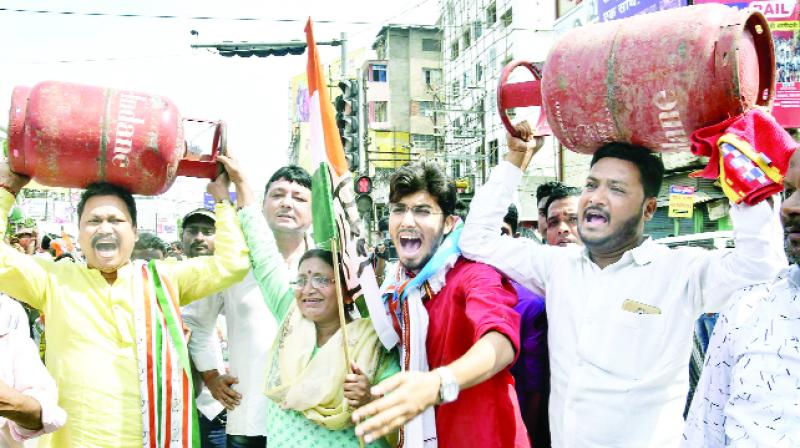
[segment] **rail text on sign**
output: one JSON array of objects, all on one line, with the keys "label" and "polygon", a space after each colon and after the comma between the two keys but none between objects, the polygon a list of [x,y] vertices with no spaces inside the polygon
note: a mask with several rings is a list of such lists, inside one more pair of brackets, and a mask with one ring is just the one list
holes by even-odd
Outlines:
[{"label": "rail text on sign", "polygon": [[117,119],[113,153],[112,164],[120,168],[126,168],[129,164],[129,155],[132,150],[132,142],[135,129],[135,125],[139,125],[144,123],[144,119],[135,117],[136,106],[138,101],[144,101],[148,98],[126,93],[119,93],[119,105]]},{"label": "rail text on sign", "polygon": [[690,143],[684,127],[680,117],[680,113],[677,108],[678,102],[673,91],[661,90],[654,95],[653,102],[659,111],[658,118],[661,127],[666,141],[660,144],[661,149],[667,151],[672,151],[684,149],[689,147]]}]

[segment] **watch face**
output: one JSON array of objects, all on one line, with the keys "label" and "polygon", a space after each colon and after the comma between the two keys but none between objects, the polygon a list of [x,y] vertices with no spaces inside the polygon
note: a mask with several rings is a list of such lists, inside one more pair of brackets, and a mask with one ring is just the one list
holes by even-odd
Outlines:
[{"label": "watch face", "polygon": [[458,395],[458,388],[457,384],[448,383],[443,386],[442,391],[442,398],[443,402],[449,403],[450,402],[455,401]]}]

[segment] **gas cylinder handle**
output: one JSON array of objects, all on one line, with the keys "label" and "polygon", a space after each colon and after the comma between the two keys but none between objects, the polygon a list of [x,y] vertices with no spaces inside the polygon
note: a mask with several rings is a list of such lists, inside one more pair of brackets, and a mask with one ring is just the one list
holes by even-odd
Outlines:
[{"label": "gas cylinder handle", "polygon": [[[228,156],[227,143],[227,124],[221,120],[217,122],[214,137],[212,149],[212,159],[215,163],[218,155]],[[224,167],[221,163],[217,162],[217,177],[225,171]]]},{"label": "gas cylinder handle", "polygon": [[227,155],[227,127],[224,121],[213,121],[191,118],[182,118],[186,121],[213,124],[215,127],[215,131],[210,158],[203,160],[193,160],[183,159],[179,162],[177,170],[177,175],[182,176],[211,179],[214,179],[225,170],[217,161],[217,155]]},{"label": "gas cylinder handle", "polygon": [[[533,63],[527,61],[515,60],[506,65],[501,74],[497,89],[497,106],[501,121],[511,135],[519,138],[519,134],[514,128],[506,113],[506,109],[521,107],[542,106],[541,85],[541,69]],[[534,76],[535,80],[515,83],[508,83],[508,79],[513,71],[520,66],[528,69]],[[534,135],[550,135],[550,131],[543,109],[534,129]]]}]

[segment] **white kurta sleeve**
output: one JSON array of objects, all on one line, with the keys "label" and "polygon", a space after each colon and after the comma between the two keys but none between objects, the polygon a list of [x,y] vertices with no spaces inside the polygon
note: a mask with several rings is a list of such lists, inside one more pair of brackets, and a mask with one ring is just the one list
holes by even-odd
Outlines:
[{"label": "white kurta sleeve", "polygon": [[526,238],[515,238],[501,235],[500,229],[513,197],[522,177],[522,171],[509,162],[505,161],[495,167],[487,183],[479,188],[471,204],[459,245],[462,252],[467,258],[491,265],[518,283],[544,297],[545,283],[555,248],[537,244]]}]

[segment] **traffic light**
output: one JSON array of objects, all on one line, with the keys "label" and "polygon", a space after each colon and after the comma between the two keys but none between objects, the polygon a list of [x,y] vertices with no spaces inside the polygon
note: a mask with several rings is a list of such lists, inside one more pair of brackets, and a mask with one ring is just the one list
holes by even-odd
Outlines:
[{"label": "traffic light", "polygon": [[372,181],[370,177],[366,176],[360,176],[355,181],[355,187],[354,189],[357,196],[356,201],[357,208],[361,214],[368,214],[372,212],[373,201],[370,195],[372,188]]},{"label": "traffic light", "polygon": [[360,138],[360,92],[358,80],[344,80],[338,84],[343,94],[336,98],[335,103],[337,114],[337,124],[339,127],[346,158],[347,158],[352,172],[359,172]]},{"label": "traffic light", "polygon": [[372,189],[372,182],[370,177],[366,176],[361,176],[355,180],[355,192],[359,194],[367,194],[371,193]]},{"label": "traffic light", "polygon": [[289,41],[291,42],[273,43],[254,43],[242,42],[238,43],[226,42],[216,45],[215,47],[220,55],[226,57],[238,56],[247,58],[252,56],[261,57],[295,55],[300,55],[304,53],[306,49],[306,42],[302,41]]}]

